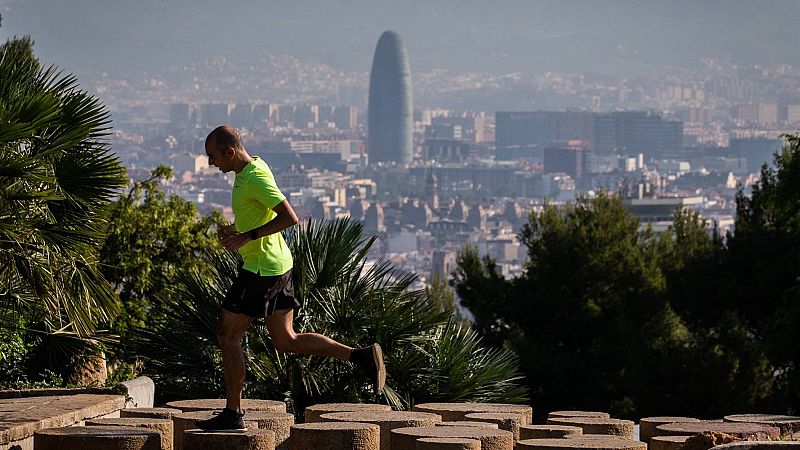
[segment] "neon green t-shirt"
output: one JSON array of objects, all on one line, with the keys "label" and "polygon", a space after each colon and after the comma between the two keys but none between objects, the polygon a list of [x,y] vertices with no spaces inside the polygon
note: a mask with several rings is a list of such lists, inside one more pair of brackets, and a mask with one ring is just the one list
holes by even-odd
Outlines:
[{"label": "neon green t-shirt", "polygon": [[[279,189],[269,166],[260,158],[255,157],[252,161],[245,166],[242,171],[236,174],[232,195],[232,207],[235,218],[235,229],[239,232],[245,232],[261,226],[273,219],[277,215],[272,209],[286,198]],[[238,250],[244,261],[243,269],[265,276],[282,275],[292,268],[293,262],[291,252],[283,238],[281,233],[275,233],[249,242]]]}]

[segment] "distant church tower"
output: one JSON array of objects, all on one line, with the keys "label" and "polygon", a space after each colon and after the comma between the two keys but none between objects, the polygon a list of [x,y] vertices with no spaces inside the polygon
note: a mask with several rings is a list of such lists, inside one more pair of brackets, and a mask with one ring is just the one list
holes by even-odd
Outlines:
[{"label": "distant church tower", "polygon": [[412,122],[413,118],[412,89],[411,76],[407,51],[399,35],[393,31],[386,31],[380,36],[375,51],[370,76],[368,107],[368,123],[367,152],[370,163],[384,162],[411,163],[413,156]]}]

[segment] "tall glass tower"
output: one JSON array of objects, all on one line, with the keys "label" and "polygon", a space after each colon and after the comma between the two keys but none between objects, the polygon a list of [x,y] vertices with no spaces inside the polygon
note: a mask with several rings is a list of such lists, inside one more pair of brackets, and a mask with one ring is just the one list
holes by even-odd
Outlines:
[{"label": "tall glass tower", "polygon": [[395,31],[386,31],[380,37],[376,47],[370,75],[368,107],[368,128],[367,151],[369,162],[395,162],[403,164],[411,163],[413,156],[413,147],[412,124],[413,117],[412,86],[408,55],[400,36]]}]

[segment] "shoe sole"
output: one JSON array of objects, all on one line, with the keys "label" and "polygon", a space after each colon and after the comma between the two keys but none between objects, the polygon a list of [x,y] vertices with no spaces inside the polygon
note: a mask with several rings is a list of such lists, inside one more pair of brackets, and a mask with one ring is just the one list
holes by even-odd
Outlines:
[{"label": "shoe sole", "polygon": [[375,364],[377,371],[377,378],[375,388],[376,392],[382,391],[384,389],[386,378],[386,372],[383,357],[382,350],[379,344],[373,344],[373,352],[372,352]]}]

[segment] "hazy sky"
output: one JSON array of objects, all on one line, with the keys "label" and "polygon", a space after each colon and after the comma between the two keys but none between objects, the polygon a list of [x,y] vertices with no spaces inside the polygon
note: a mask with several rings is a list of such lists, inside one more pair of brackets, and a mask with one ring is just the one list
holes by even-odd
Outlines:
[{"label": "hazy sky", "polygon": [[45,61],[55,63],[73,72],[100,71],[123,73],[139,70],[160,71],[165,65],[225,55],[238,59],[267,54],[286,54],[348,70],[368,71],[377,38],[386,29],[398,30],[408,47],[412,72],[438,68],[459,71],[507,72],[590,72],[632,76],[658,72],[662,65],[700,68],[699,58],[712,57],[739,64],[796,64],[800,59],[800,0],[504,0],[486,1],[464,0],[358,0],[0,0],[0,12],[3,16],[0,39],[29,33],[36,41],[35,53]]}]

